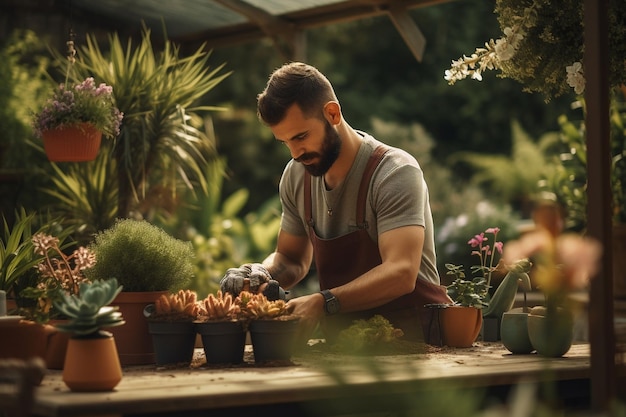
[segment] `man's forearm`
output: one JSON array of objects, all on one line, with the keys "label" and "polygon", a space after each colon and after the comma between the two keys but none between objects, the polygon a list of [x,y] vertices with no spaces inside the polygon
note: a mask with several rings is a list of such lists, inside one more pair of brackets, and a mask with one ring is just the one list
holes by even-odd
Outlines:
[{"label": "man's forearm", "polygon": [[269,272],[274,280],[278,281],[283,289],[290,289],[303,279],[308,271],[300,264],[292,262],[285,256],[277,252],[274,252],[265,259],[262,263]]}]

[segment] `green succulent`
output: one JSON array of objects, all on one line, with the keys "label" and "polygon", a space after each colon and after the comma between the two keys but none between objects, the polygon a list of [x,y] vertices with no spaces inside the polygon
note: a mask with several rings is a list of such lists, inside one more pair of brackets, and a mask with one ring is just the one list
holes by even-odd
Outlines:
[{"label": "green succulent", "polygon": [[54,307],[62,314],[69,318],[68,323],[62,323],[55,325],[59,330],[73,333],[78,336],[95,336],[99,334],[101,328],[117,326],[125,323],[117,306],[108,306],[122,290],[122,286],[118,286],[117,279],[113,278],[108,280],[97,280],[93,282],[84,282],[79,285],[79,295],[63,294],[60,298],[54,301]]}]

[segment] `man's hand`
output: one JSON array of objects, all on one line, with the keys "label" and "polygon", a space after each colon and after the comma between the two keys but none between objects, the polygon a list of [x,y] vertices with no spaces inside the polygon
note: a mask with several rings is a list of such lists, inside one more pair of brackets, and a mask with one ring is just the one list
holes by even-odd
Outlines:
[{"label": "man's hand", "polygon": [[301,347],[306,347],[309,341],[320,321],[324,316],[323,302],[324,303],[322,295],[318,293],[307,295],[291,299],[287,304],[287,307],[291,309],[293,314],[300,316],[300,319],[298,333],[296,337],[297,345]]},{"label": "man's hand", "polygon": [[249,291],[255,293],[262,291],[267,287],[267,283],[271,280],[271,276],[267,270],[259,263],[255,263],[251,264],[245,264],[237,268],[231,268],[226,271],[226,273],[220,282],[220,290],[225,293],[230,293],[234,296],[237,296],[243,289],[244,283],[244,279],[248,278],[250,281],[250,286]]}]

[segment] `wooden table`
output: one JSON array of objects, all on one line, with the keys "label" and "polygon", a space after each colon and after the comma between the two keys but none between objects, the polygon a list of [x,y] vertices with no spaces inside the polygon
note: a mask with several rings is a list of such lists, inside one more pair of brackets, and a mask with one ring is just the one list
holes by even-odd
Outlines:
[{"label": "wooden table", "polygon": [[[515,385],[522,381],[588,381],[590,373],[590,353],[588,344],[575,344],[563,358],[547,359],[535,355],[512,355],[499,343],[476,342],[472,348],[460,349],[430,347],[426,353],[390,356],[365,357],[331,354],[320,360],[313,355],[294,356],[291,366],[260,367],[248,362],[243,366],[227,368],[189,367],[181,368],[148,366],[124,368],[122,380],[113,392],[95,393],[76,393],[70,391],[63,385],[61,371],[50,371],[36,391],[33,413],[39,416],[162,415],[197,415],[224,415],[227,411],[229,417],[243,415],[264,415],[271,410],[287,411],[285,415],[340,415],[339,407],[349,403],[352,411],[363,408],[370,410],[376,405],[383,409],[390,406],[385,400],[399,406],[407,398],[423,391],[455,386],[461,387],[465,390]],[[202,355],[201,349],[196,349],[196,355]]]}]

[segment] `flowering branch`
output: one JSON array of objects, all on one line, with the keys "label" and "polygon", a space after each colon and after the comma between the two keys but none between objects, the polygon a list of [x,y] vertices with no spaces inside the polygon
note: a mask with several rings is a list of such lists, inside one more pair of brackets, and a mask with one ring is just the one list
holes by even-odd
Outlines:
[{"label": "flowering branch", "polygon": [[[472,251],[472,255],[477,255],[480,260],[480,265],[476,265],[471,268],[473,272],[481,272],[486,279],[487,287],[489,287],[492,275],[492,273],[496,268],[494,265],[496,251],[501,254],[503,250],[503,242],[497,241],[497,236],[500,230],[497,226],[492,228],[488,228],[486,231],[474,236],[474,237],[467,242],[473,248],[479,248],[476,250]],[[493,246],[496,250],[492,250],[491,246],[485,243],[489,240],[484,233],[493,234]]]},{"label": "flowering branch", "polygon": [[59,246],[59,239],[44,233],[36,233],[32,238],[35,254],[45,257],[37,267],[39,273],[45,280],[39,283],[38,287],[43,290],[54,288],[60,288],[72,294],[78,293],[79,283],[88,281],[83,274],[84,270],[91,267],[96,264],[96,255],[91,251],[83,246],[79,247],[71,255],[66,255]]},{"label": "flowering branch", "polygon": [[[450,69],[445,71],[444,78],[451,85],[467,77],[481,81],[484,70],[500,70],[499,77],[513,79],[523,84],[525,92],[540,92],[549,100],[572,90],[578,95],[583,94],[585,87],[585,74],[583,64],[584,39],[583,6],[581,0],[562,0],[557,2],[552,0],[496,0],[495,12],[503,34],[501,38],[488,41],[483,48],[478,48],[469,56],[464,55],[457,60],[453,60]],[[608,27],[609,47],[609,82],[611,86],[620,86],[626,82],[626,72],[623,67],[626,57],[626,34],[623,23],[626,18],[626,11],[621,2],[610,2],[608,10],[609,23]]]},{"label": "flowering branch", "polygon": [[480,81],[482,80],[482,73],[486,70],[502,70],[502,62],[507,61],[513,58],[521,42],[526,35],[525,28],[531,25],[531,17],[537,14],[534,3],[533,6],[526,8],[522,17],[516,16],[518,23],[504,29],[504,36],[495,41],[492,39],[485,43],[485,48],[477,48],[475,52],[469,58],[465,55],[458,60],[453,60],[451,68],[445,71],[444,79],[448,81],[449,85],[453,85],[456,81],[464,79],[469,76],[473,79]]}]

